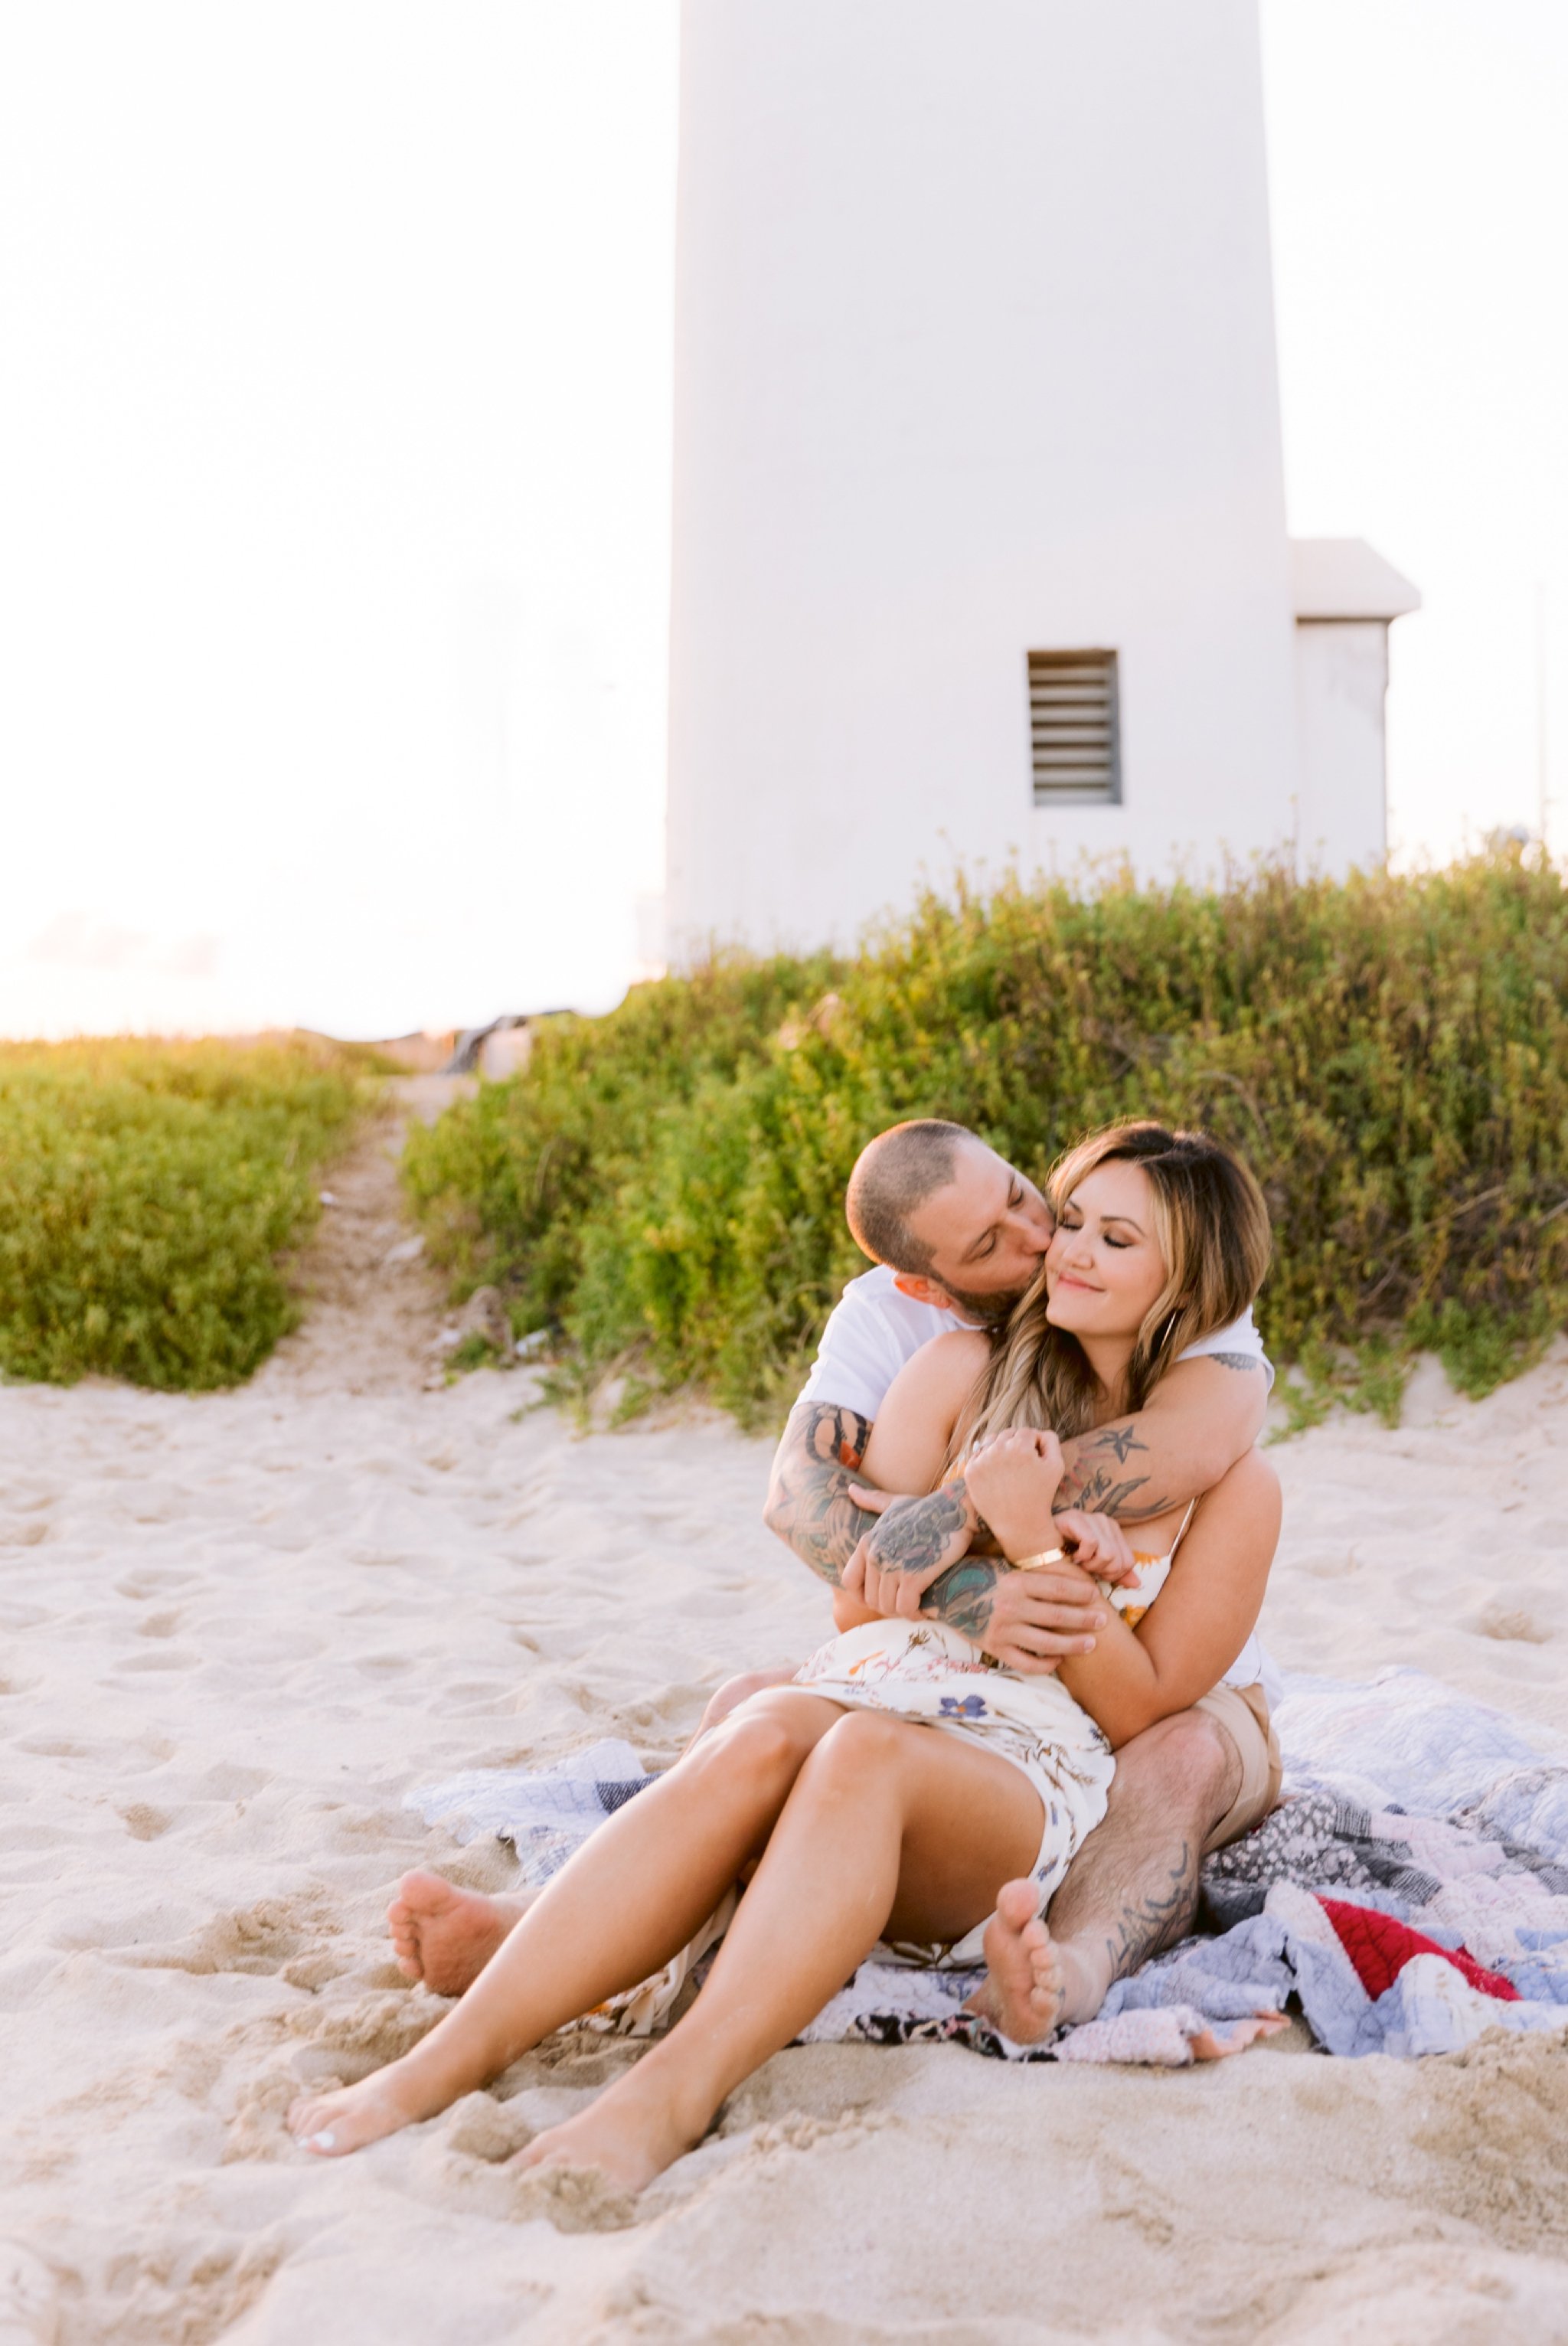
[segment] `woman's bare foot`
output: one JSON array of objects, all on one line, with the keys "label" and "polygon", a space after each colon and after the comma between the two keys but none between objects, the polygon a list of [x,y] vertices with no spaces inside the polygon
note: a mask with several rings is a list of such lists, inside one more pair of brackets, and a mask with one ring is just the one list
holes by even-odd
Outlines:
[{"label": "woman's bare foot", "polygon": [[556,2167],[597,2169],[612,2183],[629,2194],[636,2195],[699,2141],[706,2127],[684,2124],[667,2096],[643,2084],[635,2070],[573,2117],[539,2134],[511,2163],[521,2169]]},{"label": "woman's bare foot", "polygon": [[460,1889],[435,1873],[418,1870],[403,1876],[387,1914],[396,1961],[404,1976],[444,1996],[463,1994],[511,1932],[531,1900],[491,1897]]},{"label": "woman's bare foot", "polygon": [[1036,1914],[1036,1886],[1026,1878],[1005,1884],[998,1894],[996,1912],[986,1929],[983,1941],[988,1977],[966,2005],[1017,2044],[1035,2044],[1050,2036],[1063,2021],[1070,1984],[1064,1955]]},{"label": "woman's bare foot", "polygon": [[299,2097],[287,2111],[286,2126],[303,2147],[320,2156],[337,2157],[357,2150],[432,2114],[398,2073],[404,2067],[400,2061],[350,2087]]}]

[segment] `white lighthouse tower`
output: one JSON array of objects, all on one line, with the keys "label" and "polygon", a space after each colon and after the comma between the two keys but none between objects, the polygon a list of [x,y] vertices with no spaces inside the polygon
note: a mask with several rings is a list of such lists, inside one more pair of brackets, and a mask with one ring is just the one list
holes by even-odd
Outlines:
[{"label": "white lighthouse tower", "polygon": [[[686,0],[682,21],[667,934],[677,961],[713,940],[799,946],[851,942],[867,921],[954,870],[1074,868],[1081,856],[1127,853],[1145,873],[1291,844],[1333,869],[1381,852],[1381,699],[1343,695],[1343,661],[1301,655],[1284,502],[1255,0]],[[1302,791],[1302,740],[1338,741],[1302,702],[1333,689],[1362,749],[1358,780]],[[1369,550],[1348,623],[1373,628],[1414,596]],[[1337,623],[1312,566],[1315,628]]]}]

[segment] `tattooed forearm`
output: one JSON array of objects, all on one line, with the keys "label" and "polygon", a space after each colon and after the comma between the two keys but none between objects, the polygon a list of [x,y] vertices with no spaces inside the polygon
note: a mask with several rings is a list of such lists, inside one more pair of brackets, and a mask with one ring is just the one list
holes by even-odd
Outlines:
[{"label": "tattooed forearm", "polygon": [[1111,1515],[1125,1523],[1150,1520],[1167,1511],[1173,1503],[1164,1496],[1146,1496],[1148,1477],[1118,1480],[1103,1468],[1095,1468],[1080,1483],[1075,1484],[1075,1495],[1066,1495],[1066,1480],[1057,1493],[1056,1512],[1061,1512],[1064,1505]]},{"label": "tattooed forearm", "polygon": [[936,1617],[975,1643],[982,1645],[991,1624],[997,1582],[1009,1566],[992,1558],[968,1556],[949,1566],[932,1584],[922,1603],[921,1611]]},{"label": "tattooed forearm", "polygon": [[842,1571],[862,1536],[878,1524],[879,1516],[856,1505],[848,1494],[871,1435],[871,1423],[858,1413],[842,1406],[804,1402],[792,1411],[774,1464],[763,1517],[768,1525],[831,1586],[840,1586]]},{"label": "tattooed forearm", "polygon": [[1133,1452],[1146,1452],[1147,1444],[1139,1438],[1132,1424],[1107,1426],[1097,1433],[1087,1446],[1112,1452],[1119,1464],[1125,1465]]},{"label": "tattooed forearm", "polygon": [[1065,1444],[1065,1467],[1055,1502],[1056,1511],[1074,1508],[1112,1515],[1126,1524],[1150,1520],[1166,1512],[1173,1503],[1170,1497],[1150,1487],[1150,1476],[1137,1473],[1117,1474],[1114,1469],[1125,1469],[1135,1454],[1146,1454],[1148,1446],[1140,1437],[1135,1422],[1109,1425]]},{"label": "tattooed forearm", "polygon": [[975,1523],[962,1476],[928,1494],[899,1500],[885,1510],[871,1542],[870,1557],[879,1570],[888,1574],[915,1576],[928,1572],[940,1563],[961,1553]]}]

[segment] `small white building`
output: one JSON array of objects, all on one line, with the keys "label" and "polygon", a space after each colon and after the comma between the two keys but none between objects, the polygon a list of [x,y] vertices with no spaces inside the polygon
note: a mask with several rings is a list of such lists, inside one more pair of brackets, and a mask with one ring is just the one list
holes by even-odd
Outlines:
[{"label": "small white building", "polygon": [[1382,710],[1388,622],[1420,598],[1359,541],[1288,544],[1286,530],[1255,0],[686,0],[683,6],[667,941],[677,962],[714,940],[799,946],[850,943],[872,917],[908,906],[921,882],[1125,855],[1145,875],[1281,848],[1331,872],[1378,858],[1385,846]]},{"label": "small white building", "polygon": [[1418,591],[1362,540],[1293,540],[1290,546],[1298,698],[1298,802],[1295,838],[1299,863],[1337,872],[1377,863],[1387,852],[1384,708],[1388,683],[1388,631],[1390,621],[1420,607]]}]

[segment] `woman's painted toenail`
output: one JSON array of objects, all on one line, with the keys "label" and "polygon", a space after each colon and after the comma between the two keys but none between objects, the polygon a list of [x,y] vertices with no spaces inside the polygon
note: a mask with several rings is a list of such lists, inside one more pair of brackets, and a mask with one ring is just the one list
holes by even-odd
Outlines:
[{"label": "woman's painted toenail", "polygon": [[325,2130],[317,2133],[309,2137],[309,2146],[315,2149],[329,2151],[336,2147],[335,2131]]}]

